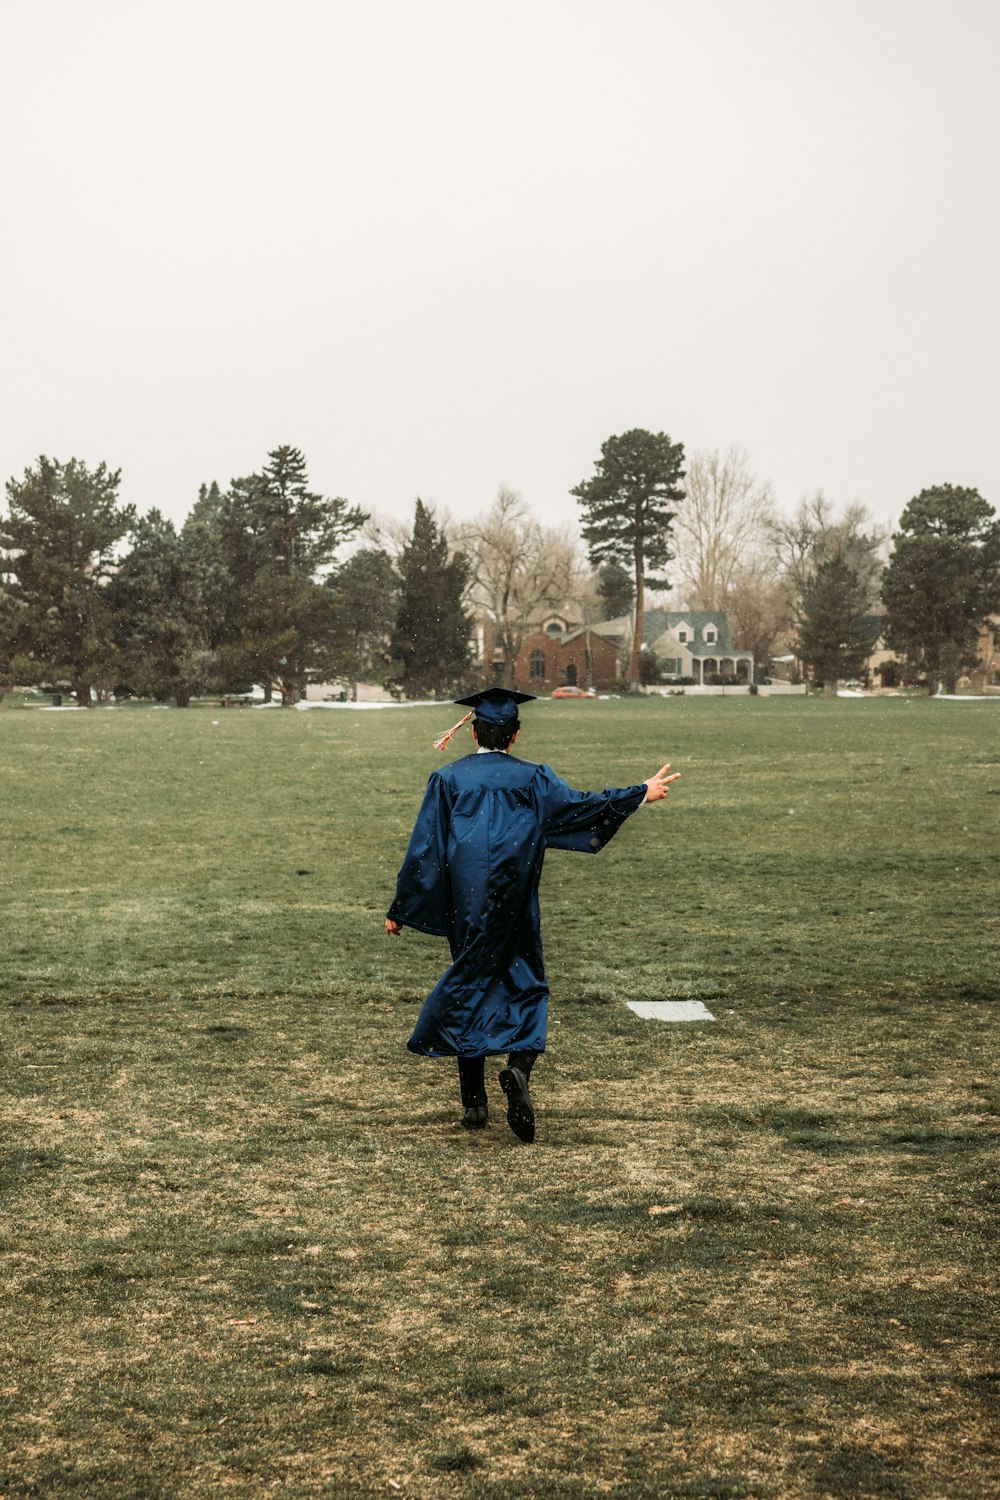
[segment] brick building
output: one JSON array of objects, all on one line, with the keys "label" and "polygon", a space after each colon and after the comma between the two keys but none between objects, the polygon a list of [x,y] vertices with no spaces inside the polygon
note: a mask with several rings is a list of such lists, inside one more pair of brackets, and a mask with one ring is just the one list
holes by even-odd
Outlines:
[{"label": "brick building", "polygon": [[[610,692],[620,688],[627,671],[635,626],[629,615],[583,627],[566,615],[552,614],[524,637],[514,666],[513,684],[517,689],[543,695],[564,684]],[[661,680],[685,676],[701,684],[721,675],[749,683],[753,681],[753,654],[733,649],[727,616],[721,612],[688,611],[674,612],[653,609],[644,614],[644,637],[659,658]],[[500,680],[506,665],[501,651],[494,648],[491,621],[483,620],[477,628],[476,644],[483,681]]]},{"label": "brick building", "polygon": [[515,687],[536,693],[547,693],[559,686],[567,685],[609,691],[620,685],[622,663],[623,637],[617,630],[607,633],[604,625],[579,629],[557,636],[541,631],[532,633],[524,639],[515,666]]}]

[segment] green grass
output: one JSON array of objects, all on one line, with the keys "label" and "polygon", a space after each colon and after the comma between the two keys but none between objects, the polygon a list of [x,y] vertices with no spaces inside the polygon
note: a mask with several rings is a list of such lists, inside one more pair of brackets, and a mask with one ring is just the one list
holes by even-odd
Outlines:
[{"label": "green grass", "polygon": [[[598,860],[552,854],[543,881],[543,921],[553,998],[549,1053],[537,1069],[538,1143],[526,1149],[507,1131],[491,1066],[494,1124],[479,1136],[460,1130],[453,1068],[405,1053],[417,1006],[445,962],[444,944],[415,934],[387,943],[381,922],[446,711],[186,713],[138,706],[80,714],[0,711],[3,1080],[0,1496],[387,1495],[478,1497],[982,1497],[999,1495],[991,1418],[997,1397],[995,1165],[1000,1107],[995,1038],[1000,874],[1000,709],[902,699],[876,701],[691,700],[541,704],[527,711],[523,754],[551,762],[576,785],[630,784],[669,757],[684,776],[665,806],[641,810]],[[702,997],[716,1024],[670,1026],[637,1020],[626,999]]]}]

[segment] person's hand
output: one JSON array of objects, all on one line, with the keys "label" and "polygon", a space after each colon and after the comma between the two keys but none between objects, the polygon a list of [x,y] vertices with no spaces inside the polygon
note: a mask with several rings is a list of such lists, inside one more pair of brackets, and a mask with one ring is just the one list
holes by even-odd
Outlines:
[{"label": "person's hand", "polygon": [[667,795],[669,784],[679,779],[681,773],[666,774],[670,771],[670,763],[666,763],[653,777],[646,781],[646,802],[653,802],[661,799]]},{"label": "person's hand", "polygon": [[387,936],[399,936],[403,925],[387,917],[385,921],[385,930]]}]

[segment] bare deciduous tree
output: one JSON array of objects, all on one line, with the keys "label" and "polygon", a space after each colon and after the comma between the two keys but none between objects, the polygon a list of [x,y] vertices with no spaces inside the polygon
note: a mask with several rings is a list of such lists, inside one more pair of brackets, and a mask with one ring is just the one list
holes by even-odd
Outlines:
[{"label": "bare deciduous tree", "polygon": [[684,484],[685,498],[674,521],[675,569],[681,594],[689,607],[706,610],[723,609],[739,572],[759,550],[763,532],[772,515],[773,499],[769,482],[759,480],[751,469],[746,451],[734,446],[722,453],[718,449],[697,451],[690,460]]},{"label": "bare deciduous tree", "polygon": [[584,570],[578,542],[569,532],[544,528],[531,518],[520,494],[502,485],[489,511],[475,521],[457,528],[456,539],[468,558],[471,567],[469,602],[489,615],[493,623],[495,642],[503,654],[503,683],[512,685],[515,665],[525,635],[546,611],[562,609],[580,594]]},{"label": "bare deciduous tree", "polygon": [[803,593],[813,580],[818,566],[838,557],[855,573],[873,604],[879,596],[887,529],[876,525],[865,506],[856,502],[846,506],[838,520],[833,505],[820,490],[810,498],[803,499],[791,518],[774,516],[768,524],[773,552],[787,583],[793,615]]},{"label": "bare deciduous tree", "polygon": [[732,575],[721,605],[728,617],[735,649],[752,651],[756,672],[764,674],[779,642],[786,636],[790,626],[788,590],[784,580],[778,573],[771,555],[760,549],[739,563]]},{"label": "bare deciduous tree", "polygon": [[[387,553],[393,560],[397,560],[412,540],[413,519],[374,512],[369,515],[359,534],[362,543]],[[449,558],[463,546],[457,538],[458,525],[448,511],[435,503],[421,501],[424,508],[432,517],[440,533],[447,538]]]}]

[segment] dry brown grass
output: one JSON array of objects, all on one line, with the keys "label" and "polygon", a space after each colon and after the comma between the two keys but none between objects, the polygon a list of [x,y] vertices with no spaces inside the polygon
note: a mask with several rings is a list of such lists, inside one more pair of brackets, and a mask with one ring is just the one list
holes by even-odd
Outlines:
[{"label": "dry brown grass", "polygon": [[[239,852],[228,818],[251,735],[254,777],[291,759],[298,769],[285,801],[314,804],[347,727],[305,730],[300,718],[277,715],[227,726],[225,798],[179,810],[176,780],[159,803],[166,844],[188,850],[135,859],[136,819],[150,832],[154,808],[106,824],[93,856],[66,856],[70,835],[40,834],[11,872],[4,1057],[2,1496],[195,1496],[642,1497],[987,1497],[995,1495],[997,1086],[989,919],[968,935],[969,899],[997,863],[987,822],[949,843],[940,823],[921,836],[885,788],[861,849],[824,850],[821,833],[859,810],[822,808],[800,850],[775,823],[776,792],[727,845],[708,813],[678,815],[666,861],[652,822],[626,832],[599,862],[554,862],[547,878],[548,951],[556,995],[550,1054],[538,1068],[539,1145],[525,1150],[507,1131],[494,1081],[495,1122],[480,1136],[459,1129],[452,1069],[409,1057],[402,1046],[441,951],[419,938],[388,950],[377,929],[407,810],[351,841],[331,800],[331,823],[282,848],[268,819]],[[640,994],[702,994],[718,1021],[674,1028],[636,1020],[623,1003]],[[819,786],[845,758],[845,720],[824,716],[792,723]],[[715,706],[695,705],[676,731],[706,766],[733,726]],[[367,756],[340,765],[358,797],[387,774],[398,747],[374,733]],[[113,744],[127,766],[153,754],[144,721],[121,715]],[[26,739],[21,830],[30,830],[47,765]],[[988,733],[962,726],[968,795],[977,789]],[[775,756],[774,718],[746,716],[740,728]],[[634,918],[659,903],[671,878],[666,939]],[[56,911],[30,933],[31,876]],[[888,911],[912,921],[913,944],[880,932]],[[863,861],[879,870],[881,906],[858,886]],[[927,710],[909,740],[950,734]],[[197,748],[199,720],[161,716]],[[656,741],[639,705],[631,732]],[[597,720],[568,719],[590,743]],[[53,826],[84,826],[82,808]]]}]

